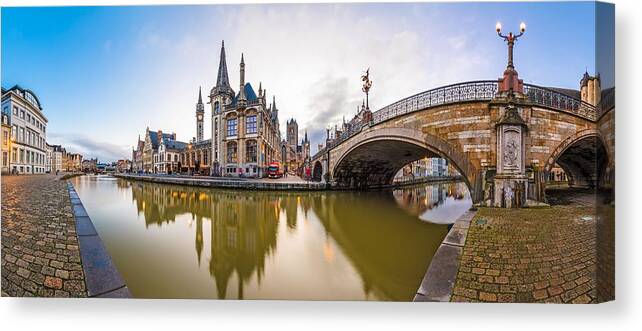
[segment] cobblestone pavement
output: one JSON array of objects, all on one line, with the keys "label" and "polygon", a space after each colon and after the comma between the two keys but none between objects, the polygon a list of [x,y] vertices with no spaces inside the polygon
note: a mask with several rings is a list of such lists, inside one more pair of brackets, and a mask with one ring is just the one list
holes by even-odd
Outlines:
[{"label": "cobblestone pavement", "polygon": [[1,262],[1,290],[10,296],[80,297],[87,296],[71,204],[65,182],[57,179],[51,175],[25,175],[23,176],[2,176],[2,212],[1,231],[2,239]]},{"label": "cobblestone pavement", "polygon": [[556,191],[551,193],[552,207],[548,208],[516,209],[502,209],[480,208],[471,223],[463,252],[451,301],[578,303],[597,303],[596,276],[596,242],[595,197],[587,192]]}]

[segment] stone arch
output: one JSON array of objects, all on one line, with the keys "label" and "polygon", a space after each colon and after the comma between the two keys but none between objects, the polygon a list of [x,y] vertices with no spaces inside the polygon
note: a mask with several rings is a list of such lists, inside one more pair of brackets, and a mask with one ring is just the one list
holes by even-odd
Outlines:
[{"label": "stone arch", "polygon": [[323,178],[323,166],[319,160],[317,160],[314,164],[312,174],[312,180],[316,182],[321,182]]},{"label": "stone arch", "polygon": [[600,132],[595,129],[586,129],[577,132],[563,140],[553,151],[547,159],[544,169],[546,178],[556,163],[566,172],[570,186],[585,186],[594,187],[598,185],[608,166],[609,162],[612,162],[612,156],[608,154],[608,149],[604,139]]},{"label": "stone arch", "polygon": [[474,201],[479,201],[477,192],[481,190],[481,183],[478,183],[478,170],[470,161],[466,154],[456,146],[437,136],[425,133],[417,129],[405,128],[370,128],[345,142],[332,168],[332,177],[338,187],[363,188],[390,185],[395,173],[405,165],[422,157],[431,155],[447,159],[457,168],[470,191]]}]

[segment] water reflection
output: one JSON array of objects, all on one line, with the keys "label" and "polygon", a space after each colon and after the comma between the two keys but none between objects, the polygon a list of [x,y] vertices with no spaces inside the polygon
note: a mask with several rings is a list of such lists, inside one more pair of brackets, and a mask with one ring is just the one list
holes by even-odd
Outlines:
[{"label": "water reflection", "polygon": [[[431,208],[417,206],[419,195],[426,202],[427,187],[394,191],[366,192],[271,192],[227,191],[119,180],[115,182],[98,181],[91,177],[76,178],[74,185],[133,294],[138,297],[292,299],[411,300],[434,253],[447,231],[447,226],[424,222],[418,218]],[[456,197],[453,189],[446,197]]]},{"label": "water reflection", "polygon": [[461,215],[472,206],[472,201],[466,185],[462,182],[451,182],[447,183],[438,183],[430,185],[424,185],[416,186],[395,190],[393,193],[396,201],[407,211],[413,215],[417,215],[423,220],[433,223],[442,224],[452,224]]}]

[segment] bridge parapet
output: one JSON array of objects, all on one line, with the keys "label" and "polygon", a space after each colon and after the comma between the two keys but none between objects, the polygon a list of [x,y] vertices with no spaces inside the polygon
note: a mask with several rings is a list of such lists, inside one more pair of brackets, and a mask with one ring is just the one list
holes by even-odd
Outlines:
[{"label": "bridge parapet", "polygon": [[[498,94],[498,80],[485,80],[483,81],[473,81],[453,84],[436,88],[413,95],[386,106],[374,112],[371,123],[358,125],[345,132],[339,137],[314,155],[312,159],[316,160],[320,156],[349,138],[359,133],[366,126],[373,126],[399,116],[437,106],[461,102],[478,101],[490,101]],[[596,121],[607,109],[614,99],[614,93],[607,93],[599,108],[589,104],[573,97],[551,89],[531,84],[524,84],[524,93],[533,104],[572,114],[591,121]]]}]

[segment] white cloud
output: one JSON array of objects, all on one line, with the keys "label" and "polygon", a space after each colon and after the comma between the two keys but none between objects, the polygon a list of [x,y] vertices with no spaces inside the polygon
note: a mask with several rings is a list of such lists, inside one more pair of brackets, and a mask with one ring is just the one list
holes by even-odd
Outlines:
[{"label": "white cloud", "polygon": [[[281,122],[282,134],[285,134],[285,122],[294,116],[299,124],[300,138],[307,129],[311,138],[314,152],[318,143],[323,142],[326,127],[340,122],[342,117],[351,118],[363,99],[360,76],[369,66],[373,85],[370,95],[370,107],[374,110],[413,94],[442,85],[471,79],[471,72],[478,72],[477,68],[488,66],[489,59],[476,50],[476,41],[457,34],[447,34],[434,30],[440,24],[434,20],[426,23],[424,16],[418,15],[409,7],[401,14],[389,15],[352,5],[257,5],[209,7],[212,18],[187,35],[169,35],[160,33],[157,26],[150,24],[141,27],[138,46],[148,55],[163,59],[153,79],[148,79],[146,89],[154,92],[153,116],[146,116],[145,120],[150,128],[176,132],[180,140],[188,140],[195,135],[193,111],[199,85],[207,95],[215,82],[221,39],[225,40],[228,69],[232,87],[238,91],[240,54],[244,52],[246,65],[246,78],[257,90],[260,81],[267,90],[269,99],[275,94]],[[210,126],[206,125],[205,136],[210,136]],[[135,136],[131,136],[129,146],[135,143]]]},{"label": "white cloud", "polygon": [[[238,82],[238,62],[241,50],[245,53],[246,67],[246,78],[256,85],[261,80],[270,94],[276,94],[282,126],[289,117],[295,117],[301,130],[308,128],[316,140],[326,135],[318,135],[327,125],[337,123],[342,116],[351,117],[364,97],[360,85],[360,76],[369,66],[373,83],[370,98],[371,109],[377,109],[402,98],[427,89],[452,82],[459,77],[465,77],[471,67],[482,64],[485,60],[461,49],[470,45],[464,36],[445,36],[425,30],[430,26],[415,26],[402,15],[396,19],[379,15],[366,15],[355,6],[345,5],[333,5],[319,6],[298,5],[285,7],[279,6],[247,6],[229,9],[226,13],[225,29],[229,32],[225,35],[230,75],[234,87]],[[315,147],[319,140],[312,142]]]}]

